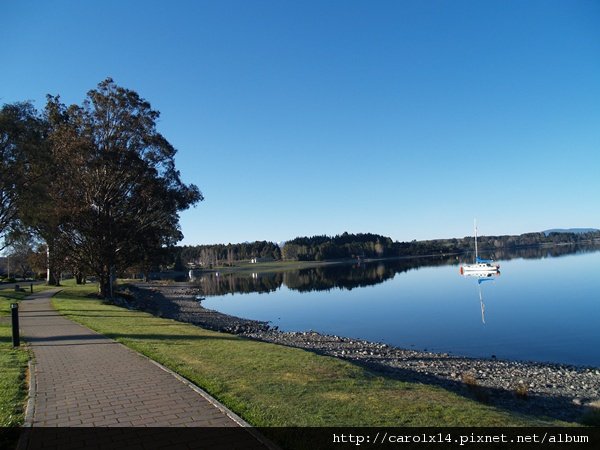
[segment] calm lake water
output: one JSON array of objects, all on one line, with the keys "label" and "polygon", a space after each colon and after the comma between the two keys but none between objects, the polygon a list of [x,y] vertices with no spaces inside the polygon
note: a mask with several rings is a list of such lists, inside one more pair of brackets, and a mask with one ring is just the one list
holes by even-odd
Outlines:
[{"label": "calm lake water", "polygon": [[520,253],[504,254],[499,260],[502,275],[481,282],[476,278],[460,276],[457,257],[389,261],[357,265],[338,265],[279,274],[255,274],[245,277],[204,276],[197,280],[207,297],[203,303],[205,307],[241,317],[269,322],[285,331],[303,331],[310,330],[389,344],[405,348],[480,357],[557,362],[600,367],[600,250],[596,248],[555,247],[551,249],[528,249]]}]

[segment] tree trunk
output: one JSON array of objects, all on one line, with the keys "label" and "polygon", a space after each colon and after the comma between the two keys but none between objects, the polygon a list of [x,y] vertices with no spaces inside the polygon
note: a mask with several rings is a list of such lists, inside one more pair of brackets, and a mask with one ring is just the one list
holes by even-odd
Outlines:
[{"label": "tree trunk", "polygon": [[50,286],[60,286],[60,273],[57,268],[54,259],[54,253],[49,244],[47,247],[47,280],[46,284]]},{"label": "tree trunk", "polygon": [[99,286],[99,293],[100,297],[105,298],[110,298],[111,292],[111,278],[109,272],[104,272],[98,276]]},{"label": "tree trunk", "polygon": [[86,283],[85,275],[80,271],[76,271],[75,274],[76,284],[78,285],[82,285]]}]

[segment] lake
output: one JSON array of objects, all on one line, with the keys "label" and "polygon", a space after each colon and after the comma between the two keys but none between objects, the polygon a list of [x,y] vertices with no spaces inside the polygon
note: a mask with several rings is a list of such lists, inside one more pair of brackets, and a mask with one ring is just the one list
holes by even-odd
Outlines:
[{"label": "lake", "polygon": [[496,254],[501,267],[499,276],[484,280],[459,275],[460,260],[455,256],[396,260],[358,264],[341,264],[274,274],[254,274],[243,276],[205,274],[197,280],[206,298],[202,306],[232,315],[268,322],[284,331],[313,331],[390,344],[399,347],[477,357],[554,362],[600,367],[600,276],[596,273],[600,268],[600,248],[562,247],[529,249]]}]

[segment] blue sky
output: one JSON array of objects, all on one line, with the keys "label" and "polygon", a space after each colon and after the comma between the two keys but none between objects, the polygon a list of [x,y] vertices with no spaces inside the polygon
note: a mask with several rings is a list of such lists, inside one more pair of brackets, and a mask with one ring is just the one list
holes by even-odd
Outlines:
[{"label": "blue sky", "polygon": [[600,227],[600,1],[351,1],[347,0],[259,1],[36,1],[0,2],[0,62],[0,104],[32,99],[41,110],[47,94],[60,94],[65,103],[81,103],[87,91],[109,75],[121,86],[133,89],[160,111],[159,131],[178,149],[176,162],[185,182],[198,185],[207,199],[180,216],[186,244],[290,239],[302,235],[377,232],[401,241],[471,235],[473,217],[477,217],[481,234],[516,234],[556,227]]}]

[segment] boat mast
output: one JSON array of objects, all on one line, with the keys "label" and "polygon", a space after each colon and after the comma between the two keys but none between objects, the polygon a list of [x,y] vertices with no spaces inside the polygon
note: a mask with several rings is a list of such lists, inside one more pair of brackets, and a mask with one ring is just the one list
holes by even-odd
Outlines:
[{"label": "boat mast", "polygon": [[478,257],[477,237],[477,231],[476,222],[476,218],[474,218],[474,225],[475,243],[475,263],[477,263]]}]

